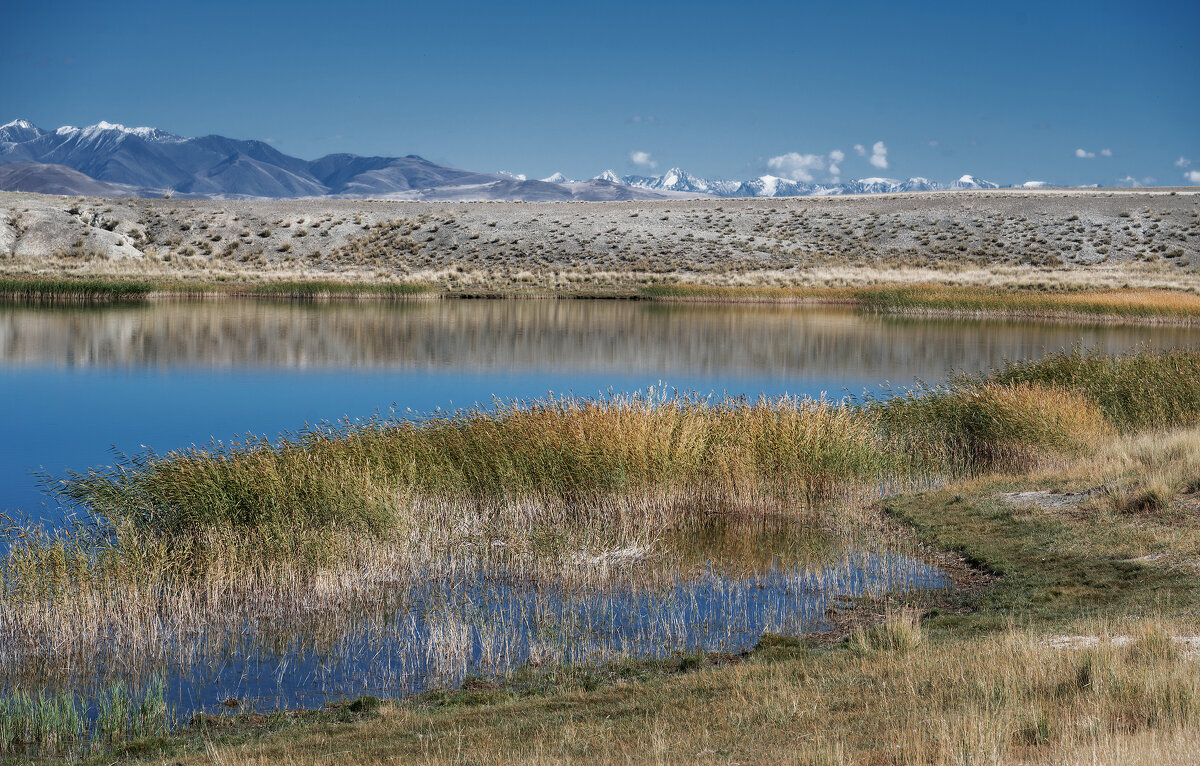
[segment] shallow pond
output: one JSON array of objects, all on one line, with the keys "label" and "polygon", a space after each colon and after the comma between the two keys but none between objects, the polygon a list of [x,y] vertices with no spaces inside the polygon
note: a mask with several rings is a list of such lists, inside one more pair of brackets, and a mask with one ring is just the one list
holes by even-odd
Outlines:
[{"label": "shallow pond", "polygon": [[[948,588],[952,581],[942,570],[893,545],[825,533],[797,518],[704,516],[644,545],[528,557],[490,548],[478,553],[462,547],[451,557],[419,562],[375,562],[343,570],[337,577],[316,582],[206,594],[214,603],[199,607],[191,596],[131,594],[121,604],[91,605],[92,616],[76,620],[85,630],[28,640],[36,631],[12,631],[0,653],[0,689],[64,689],[88,700],[94,717],[96,700],[117,680],[136,692],[157,678],[165,682],[165,700],[179,721],[199,711],[223,712],[232,699],[241,711],[312,708],[363,694],[394,697],[459,686],[467,677],[502,678],[520,667],[593,664],[628,658],[665,658],[700,652],[735,654],[751,649],[765,632],[793,635],[830,629],[829,610],[855,598]],[[22,618],[0,619],[0,629],[13,630]]]}]

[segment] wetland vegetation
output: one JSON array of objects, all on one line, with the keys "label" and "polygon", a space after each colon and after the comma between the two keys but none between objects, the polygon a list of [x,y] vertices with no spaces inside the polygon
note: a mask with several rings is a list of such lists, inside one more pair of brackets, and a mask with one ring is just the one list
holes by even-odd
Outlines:
[{"label": "wetland vegetation", "polygon": [[[420,693],[414,700],[302,715],[245,714],[116,751],[130,756],[318,761],[348,749],[368,760],[389,751],[452,763],[465,748],[480,760],[645,758],[855,761],[879,752],[886,761],[1067,760],[1081,753],[1180,752],[1198,736],[1197,677],[1191,665],[1200,473],[1200,351],[1146,349],[1112,355],[1075,349],[886,396],[839,400],[800,397],[702,398],[663,391],[589,399],[557,396],[412,418],[390,417],[307,430],[282,438],[143,455],[65,479],[59,491],[82,514],[73,529],[13,528],[2,570],[0,668],[8,689],[59,688],[45,705],[80,715],[101,697],[113,682],[174,668],[175,702],[209,713],[195,683],[177,669],[258,664],[258,677],[287,676],[291,662],[322,692],[363,693],[365,655],[380,697]],[[817,633],[839,626],[824,645],[773,636]],[[31,723],[9,745],[36,756]],[[1082,650],[1053,644],[1055,634],[1088,634]],[[858,605],[831,621],[825,610],[847,597]],[[260,679],[249,696],[270,699]]]}]

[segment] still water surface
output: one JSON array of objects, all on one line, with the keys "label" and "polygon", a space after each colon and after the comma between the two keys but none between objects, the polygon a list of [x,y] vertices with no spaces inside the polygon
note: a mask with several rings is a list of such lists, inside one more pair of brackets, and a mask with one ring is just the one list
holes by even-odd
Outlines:
[{"label": "still water surface", "polygon": [[5,438],[0,441],[0,510],[54,520],[59,512],[40,490],[36,471],[54,476],[110,462],[111,450],[137,454],[147,446],[160,452],[254,433],[274,435],[315,423],[411,409],[418,412],[486,404],[494,398],[530,398],[552,392],[588,395],[660,385],[715,395],[857,394],[887,381],[897,385],[940,380],[951,370],[973,371],[1079,344],[1114,352],[1144,343],[1165,347],[1200,344],[1200,329],[918,319],[873,316],[840,309],[741,305],[662,305],[633,302],[532,300],[313,304],[242,301],[156,304],[116,308],[0,308],[0,399],[5,407]]}]

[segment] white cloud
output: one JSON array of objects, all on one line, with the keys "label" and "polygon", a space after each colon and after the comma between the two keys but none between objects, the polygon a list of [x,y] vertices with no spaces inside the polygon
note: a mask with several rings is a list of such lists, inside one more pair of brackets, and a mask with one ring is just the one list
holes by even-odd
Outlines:
[{"label": "white cloud", "polygon": [[1109,157],[1113,156],[1112,150],[1108,148],[1104,148],[1099,151],[1102,156]]},{"label": "white cloud", "polygon": [[1193,184],[1200,184],[1200,170],[1192,170],[1185,173],[1184,176],[1186,180]]},{"label": "white cloud", "polygon": [[795,152],[790,152],[786,154],[770,158],[767,163],[768,168],[783,177],[794,181],[809,182],[814,181],[814,173],[825,170],[826,166],[826,159],[823,155],[809,154],[802,154]]},{"label": "white cloud", "polygon": [[865,147],[861,144],[855,144],[853,148],[854,148],[855,152],[860,156],[866,156],[866,151]]},{"label": "white cloud", "polygon": [[887,149],[883,141],[876,141],[872,147],[872,153],[869,159],[870,164],[879,169],[888,169]]},{"label": "white cloud", "polygon": [[1077,148],[1074,153],[1077,158],[1093,158],[1097,155],[1093,152],[1088,151],[1082,148]]},{"label": "white cloud", "polygon": [[1176,167],[1185,168],[1191,165],[1191,160],[1181,155],[1174,163]]},{"label": "white cloud", "polygon": [[835,149],[829,153],[830,162],[828,169],[831,179],[835,182],[839,180],[840,174],[839,164],[845,159],[845,154],[842,150]]},{"label": "white cloud", "polygon": [[1127,184],[1134,187],[1139,187],[1153,185],[1157,182],[1157,178],[1148,176],[1139,179],[1129,175],[1116,180],[1117,182]]},{"label": "white cloud", "polygon": [[643,151],[632,151],[629,156],[630,161],[635,165],[642,167],[653,168],[657,167],[657,162],[650,153]]}]

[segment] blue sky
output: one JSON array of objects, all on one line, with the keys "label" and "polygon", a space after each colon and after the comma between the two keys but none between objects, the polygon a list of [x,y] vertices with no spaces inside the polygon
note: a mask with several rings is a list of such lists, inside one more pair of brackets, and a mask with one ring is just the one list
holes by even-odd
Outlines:
[{"label": "blue sky", "polygon": [[953,179],[967,172],[1006,184],[1031,180],[1104,185],[1200,183],[1200,2],[985,3],[617,2],[568,3],[234,2],[116,2],[13,3],[6,7],[0,33],[0,122],[19,117],[49,128],[106,121],[159,127],[179,134],[269,139],[280,151],[309,159],[334,152],[420,156],[472,170],[589,177],[606,168],[648,174],[679,166],[708,177],[750,178],[764,173],[819,180],[876,176]]}]

